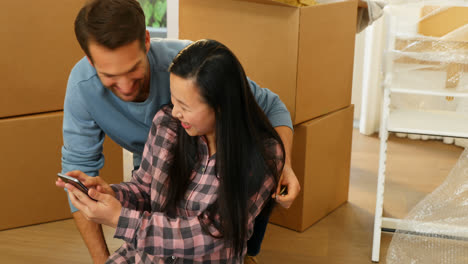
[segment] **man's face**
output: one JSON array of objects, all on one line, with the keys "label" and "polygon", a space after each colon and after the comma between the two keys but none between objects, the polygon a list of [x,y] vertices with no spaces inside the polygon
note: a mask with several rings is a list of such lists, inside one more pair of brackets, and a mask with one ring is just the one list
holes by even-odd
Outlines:
[{"label": "man's face", "polygon": [[146,45],[147,49],[146,51],[142,50],[139,40],[137,40],[133,42],[113,50],[107,48],[93,42],[89,43],[89,51],[92,58],[90,62],[95,68],[100,79],[103,85],[123,101],[132,102],[142,102],[146,100],[149,95],[149,66],[146,54],[150,45]]}]

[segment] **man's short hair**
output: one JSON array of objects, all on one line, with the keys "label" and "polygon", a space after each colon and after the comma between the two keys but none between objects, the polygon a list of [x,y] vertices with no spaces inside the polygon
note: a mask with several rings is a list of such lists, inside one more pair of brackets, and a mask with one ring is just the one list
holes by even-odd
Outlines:
[{"label": "man's short hair", "polygon": [[92,42],[112,50],[133,42],[138,39],[143,50],[145,50],[145,43],[146,29],[144,12],[137,0],[91,0],[84,5],[79,12],[75,20],[75,35],[81,47],[87,56],[92,60],[89,50],[89,43]]}]

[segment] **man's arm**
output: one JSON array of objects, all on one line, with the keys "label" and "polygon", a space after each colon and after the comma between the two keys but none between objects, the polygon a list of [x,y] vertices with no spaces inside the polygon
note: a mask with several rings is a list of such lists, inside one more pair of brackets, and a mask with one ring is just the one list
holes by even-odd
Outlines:
[{"label": "man's arm", "polygon": [[293,130],[292,120],[289,112],[284,104],[280,99],[279,96],[268,89],[259,87],[254,81],[248,79],[252,92],[258,104],[262,109],[270,121],[273,127],[286,126]]},{"label": "man's arm", "polygon": [[[95,123],[87,112],[80,94],[78,94],[76,87],[72,87],[69,80],[64,106],[63,134],[62,161],[62,174],[74,170],[80,170],[91,176],[97,176],[99,171],[103,167],[104,159],[102,152],[102,144],[104,139],[104,135],[101,130]],[[77,227],[89,251],[94,263],[104,263],[109,256],[109,252],[106,245],[101,226],[87,220],[70,202],[71,211]]]},{"label": "man's arm", "polygon": [[[293,137],[293,128],[290,114],[286,107],[276,94],[265,88],[260,88],[256,83],[249,79],[250,86],[259,106],[262,108],[282,140],[285,148],[285,164],[281,178],[276,192],[273,196],[279,204],[286,208],[289,208],[294,200],[300,192],[300,185],[296,176],[291,167],[291,156]],[[281,185],[286,185],[288,190],[287,194],[283,196],[279,195]]]},{"label": "man's arm", "polygon": [[[285,208],[289,208],[299,193],[301,188],[298,180],[291,166],[291,156],[293,137],[293,131],[289,127],[283,126],[279,126],[274,128],[279,135],[283,143],[285,150],[285,164],[283,170],[276,192],[272,197],[275,198],[278,203]],[[287,186],[287,195],[280,195],[281,185]]]}]

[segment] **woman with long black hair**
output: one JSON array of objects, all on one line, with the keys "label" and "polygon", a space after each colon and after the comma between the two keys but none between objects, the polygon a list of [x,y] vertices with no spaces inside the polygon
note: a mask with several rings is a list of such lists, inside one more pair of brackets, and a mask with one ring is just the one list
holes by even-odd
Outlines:
[{"label": "woman with long black hair", "polygon": [[189,45],[178,54],[170,67],[171,98],[172,104],[164,107],[156,114],[145,148],[140,168],[134,172],[131,181],[110,186],[98,177],[89,177],[78,171],[68,173],[84,182],[90,188],[89,195],[95,202],[69,184],[56,183],[69,189],[71,202],[88,218],[96,222],[116,227],[115,237],[127,242],[109,258],[108,263],[242,263],[246,250],[246,243],[253,231],[254,220],[260,213],[269,214],[273,205],[272,198],[284,164],[284,148],[279,136],[255,101],[242,66],[232,52],[222,44],[213,40],[200,40]]}]

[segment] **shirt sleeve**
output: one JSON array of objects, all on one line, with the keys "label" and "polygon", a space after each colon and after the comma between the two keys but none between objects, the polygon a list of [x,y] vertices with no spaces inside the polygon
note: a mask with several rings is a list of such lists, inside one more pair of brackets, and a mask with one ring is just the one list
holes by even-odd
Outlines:
[{"label": "shirt sleeve", "polygon": [[[69,81],[64,104],[63,131],[63,136],[62,157],[61,161],[62,167],[62,174],[74,170],[80,170],[91,176],[97,176],[104,163],[104,157],[102,153],[103,148],[104,136],[103,132],[86,109],[84,101],[76,86],[72,86]],[[78,211],[70,202],[72,212]]]},{"label": "shirt sleeve", "polygon": [[62,159],[62,172],[66,172],[74,170],[80,170],[91,176],[97,176],[99,170],[103,167],[104,159],[102,152],[102,145],[104,141],[104,133],[96,123],[90,114],[86,109],[82,96],[78,91],[77,87],[67,88],[64,105],[63,134]]},{"label": "shirt sleeve", "polygon": [[293,129],[291,117],[289,112],[284,104],[280,99],[279,96],[268,89],[259,87],[254,81],[248,79],[251,89],[256,100],[259,105],[267,116],[271,123],[273,127],[282,126],[287,126]]},{"label": "shirt sleeve", "polygon": [[161,173],[169,164],[170,155],[169,150],[175,141],[176,135],[174,131],[161,124],[169,119],[164,112],[164,110],[160,110],[155,116],[143,151],[142,160],[139,168],[133,172],[131,181],[118,184],[111,185],[116,195],[116,199],[120,201],[123,207],[141,212],[146,211],[151,211],[151,187],[153,183],[153,175],[159,176],[155,183],[158,189],[162,189],[165,179],[165,173]]}]

